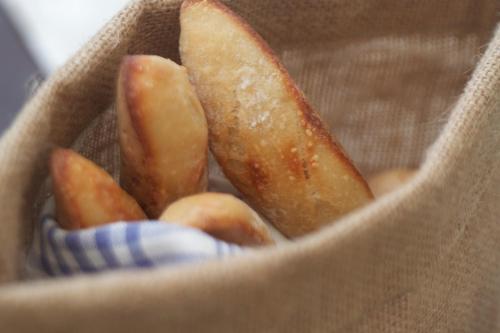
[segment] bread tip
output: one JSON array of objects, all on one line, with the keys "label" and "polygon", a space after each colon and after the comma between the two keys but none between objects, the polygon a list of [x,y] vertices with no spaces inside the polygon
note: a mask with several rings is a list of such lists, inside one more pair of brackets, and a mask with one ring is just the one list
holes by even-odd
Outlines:
[{"label": "bread tip", "polygon": [[56,147],[51,151],[49,161],[49,166],[53,176],[58,170],[63,170],[68,163],[69,160],[77,154],[72,151],[72,150],[64,148]]},{"label": "bread tip", "polygon": [[128,66],[131,63],[137,58],[137,55],[125,55],[124,57],[123,55],[120,65],[120,67]]},{"label": "bread tip", "polygon": [[57,147],[51,150],[50,156],[50,160],[53,161],[58,161],[62,159],[66,156],[72,152],[69,149]]},{"label": "bread tip", "polygon": [[120,66],[120,72],[123,73],[132,73],[139,72],[143,69],[142,63],[143,63],[142,59],[145,56],[141,55],[125,55],[122,60]]}]

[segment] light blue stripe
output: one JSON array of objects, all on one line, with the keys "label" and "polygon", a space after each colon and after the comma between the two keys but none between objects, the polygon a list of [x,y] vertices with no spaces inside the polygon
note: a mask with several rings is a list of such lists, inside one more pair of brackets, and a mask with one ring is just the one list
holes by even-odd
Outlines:
[{"label": "light blue stripe", "polygon": [[89,259],[86,256],[84,248],[82,247],[81,240],[77,231],[68,232],[64,238],[66,246],[68,247],[79,266],[82,271],[87,272],[95,272],[96,269]]},{"label": "light blue stripe", "polygon": [[72,273],[65,261],[60,252],[59,245],[55,240],[54,235],[57,230],[57,226],[55,225],[51,225],[48,229],[47,234],[48,242],[56,259],[59,268],[64,275],[69,275]]},{"label": "light blue stripe", "polygon": [[53,252],[53,248],[50,243],[49,241],[48,234],[48,230],[49,232],[51,225],[52,227],[55,223],[53,221],[48,219],[46,223],[43,226],[42,235],[43,233],[44,241],[44,245],[45,255],[48,263],[51,269],[54,273],[54,275],[58,276],[61,275],[65,275],[62,273],[54,253]]},{"label": "light blue stripe", "polygon": [[111,228],[109,227],[97,228],[95,235],[96,245],[102,256],[106,262],[106,263],[110,268],[114,268],[119,266],[116,258],[112,249],[112,245],[110,236]]},{"label": "light blue stripe", "polygon": [[46,217],[42,217],[40,228],[40,262],[42,266],[42,267],[48,275],[54,276],[54,272],[51,267],[49,263],[47,258],[47,254],[45,248],[45,244],[46,240],[44,227],[45,225],[51,217],[49,216],[44,216]]},{"label": "light blue stripe", "polygon": [[219,258],[222,254],[222,247],[221,249],[222,244],[218,241],[213,242],[215,243],[216,250],[216,254]]},{"label": "light blue stripe", "polygon": [[[62,275],[75,274],[79,272],[93,272],[119,268],[139,268],[175,265],[225,257],[242,250],[239,246],[217,240],[207,234],[195,229],[174,224],[151,222],[118,223],[100,227],[90,230],[82,230],[68,231],[61,229],[55,221],[47,217],[42,223],[39,258],[43,271],[50,275]],[[99,256],[99,268],[94,265],[95,256]],[[122,234],[124,237],[115,237]]]},{"label": "light blue stripe", "polygon": [[147,257],[144,253],[142,249],[139,237],[140,237],[140,223],[129,223],[126,228],[126,241],[133,259],[137,266],[142,267],[149,267],[153,265],[153,263]]}]

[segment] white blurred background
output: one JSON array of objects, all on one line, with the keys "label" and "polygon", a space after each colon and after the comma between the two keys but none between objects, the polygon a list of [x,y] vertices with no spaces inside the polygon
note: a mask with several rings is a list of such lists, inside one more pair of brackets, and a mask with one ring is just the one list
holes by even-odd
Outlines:
[{"label": "white blurred background", "polygon": [[110,19],[114,15],[131,0],[0,0],[0,136],[7,129],[26,101],[37,83],[47,77],[70,57]]},{"label": "white blurred background", "polygon": [[20,36],[22,41],[36,64],[44,74],[48,74],[61,65],[73,54],[91,37],[117,12],[130,0],[0,0],[4,10]]}]

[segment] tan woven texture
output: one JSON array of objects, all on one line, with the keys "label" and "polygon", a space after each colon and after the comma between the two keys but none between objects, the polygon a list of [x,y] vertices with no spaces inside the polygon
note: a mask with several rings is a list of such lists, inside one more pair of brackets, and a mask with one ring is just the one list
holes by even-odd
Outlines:
[{"label": "tan woven texture", "polygon": [[77,144],[89,156],[116,172],[117,160],[109,147],[115,137],[112,113],[104,113],[112,105],[118,62],[127,53],[152,53],[178,60],[179,1],[148,0],[135,2],[113,19],[97,36],[39,89],[0,141],[0,282],[0,332],[421,332],[498,332],[500,328],[500,31],[498,27],[499,0],[339,0],[303,1],[232,0],[228,5],[245,18],[267,39],[365,175],[393,166],[422,166],[416,178],[399,190],[350,215],[323,230],[292,243],[225,260],[180,268],[169,268],[138,272],[126,272],[35,282],[19,280],[25,251],[32,228],[35,202],[47,174],[46,160],[50,147]]}]

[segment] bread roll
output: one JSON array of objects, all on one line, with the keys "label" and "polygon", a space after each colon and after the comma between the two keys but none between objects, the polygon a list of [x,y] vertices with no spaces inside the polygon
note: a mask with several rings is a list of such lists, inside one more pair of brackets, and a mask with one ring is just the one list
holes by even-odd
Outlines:
[{"label": "bread roll", "polygon": [[121,66],[117,91],[117,108],[122,165],[121,180],[123,187],[136,198],[150,218],[157,218],[168,204],[183,196],[205,191],[207,184],[207,170],[208,132],[204,112],[192,86],[189,82],[185,68],[169,60],[156,56],[137,55],[125,57]]},{"label": "bread roll", "polygon": [[395,190],[402,185],[408,181],[415,175],[417,171],[413,169],[398,168],[394,169],[386,170],[373,176],[369,178],[369,184],[372,191],[377,198],[383,195],[391,192]]},{"label": "bread roll", "polygon": [[365,181],[324,125],[274,54],[260,36],[255,32],[239,17],[219,2],[211,0],[186,0],[182,5],[180,17],[181,26],[180,45],[181,60],[188,71],[206,113],[209,126],[211,150],[228,178],[245,196],[250,203],[282,232],[289,237],[299,236],[316,229],[365,204],[373,198]]},{"label": "bread roll", "polygon": [[245,246],[251,246],[269,244],[274,243],[268,228],[255,211],[243,202],[231,195],[219,193],[204,193],[183,198],[171,204],[161,216],[160,219],[166,221],[200,229],[216,238],[229,242]]},{"label": "bread roll", "polygon": [[147,218],[136,201],[116,184],[112,177],[97,165],[78,154],[68,149],[55,149],[52,154],[50,161],[50,165],[56,208],[56,215],[57,221],[64,229],[78,229],[92,227],[116,221],[141,220]]}]

